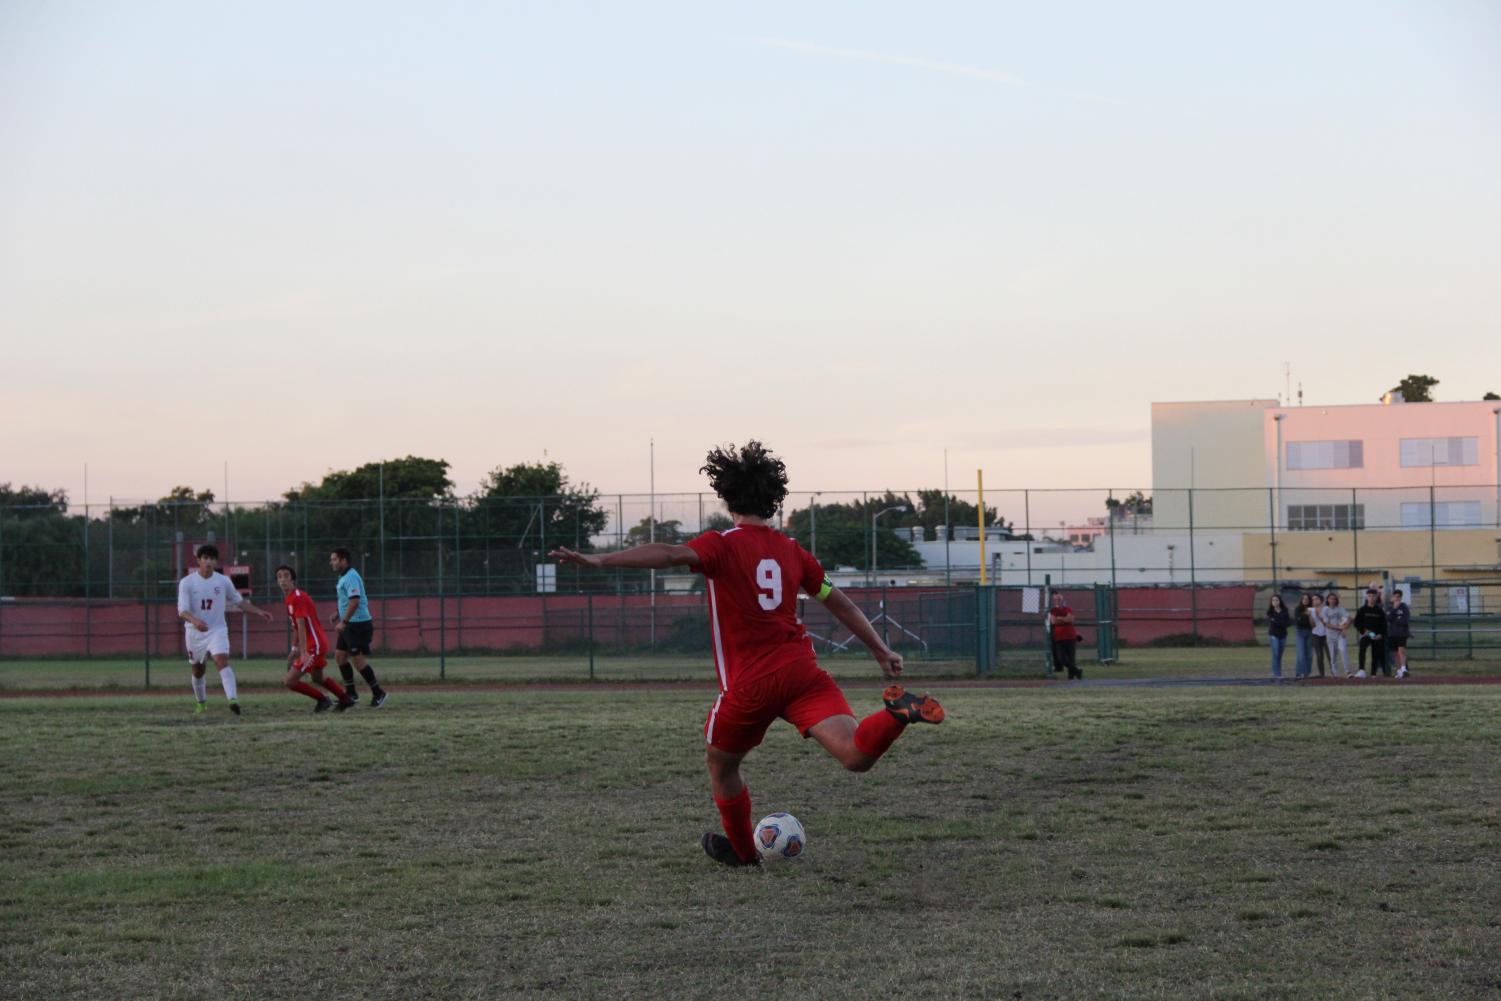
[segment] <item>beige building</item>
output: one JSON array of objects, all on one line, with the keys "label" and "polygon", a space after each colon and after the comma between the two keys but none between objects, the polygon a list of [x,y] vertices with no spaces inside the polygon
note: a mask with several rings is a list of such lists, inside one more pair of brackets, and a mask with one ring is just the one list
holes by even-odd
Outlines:
[{"label": "beige building", "polygon": [[1478,579],[1496,576],[1501,559],[1501,404],[1494,401],[1285,407],[1273,399],[1160,404],[1152,405],[1153,512],[1157,528],[1242,533],[1247,578],[1338,579],[1378,575]]}]

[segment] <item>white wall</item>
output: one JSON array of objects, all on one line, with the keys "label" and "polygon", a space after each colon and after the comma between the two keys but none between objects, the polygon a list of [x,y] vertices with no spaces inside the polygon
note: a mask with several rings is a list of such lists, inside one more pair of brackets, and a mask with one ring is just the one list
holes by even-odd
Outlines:
[{"label": "white wall", "polygon": [[[1109,536],[1097,540],[1093,551],[1054,551],[1044,544],[1013,541],[986,544],[986,560],[990,570],[990,583],[1040,585],[1049,573],[1054,584],[1110,583],[1112,579]],[[1115,580],[1117,584],[1160,583],[1187,583],[1190,579],[1189,533],[1157,531],[1149,535],[1115,535]],[[1244,576],[1240,566],[1243,552],[1240,533],[1195,532],[1194,537],[1194,580],[1201,582],[1239,582]],[[979,542],[949,542],[948,551],[954,579],[970,582],[978,578]],[[913,543],[925,563],[924,577],[944,577],[946,549],[943,542]],[[1028,574],[1028,548],[1032,549],[1030,578]]]}]

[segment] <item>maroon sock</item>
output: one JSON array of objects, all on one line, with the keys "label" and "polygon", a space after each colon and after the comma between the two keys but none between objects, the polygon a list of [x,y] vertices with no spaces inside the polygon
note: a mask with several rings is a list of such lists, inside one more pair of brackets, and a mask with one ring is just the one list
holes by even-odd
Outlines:
[{"label": "maroon sock", "polygon": [[757,860],[751,818],[751,798],[747,787],[743,787],[740,794],[729,800],[721,800],[716,797],[714,801],[720,813],[724,830],[738,856],[743,860],[749,862]]},{"label": "maroon sock", "polygon": [[325,678],[320,681],[321,685],[331,693],[338,700],[343,701],[347,696],[347,692],[339,683],[330,678]]},{"label": "maroon sock", "polygon": [[325,697],[318,689],[307,683],[302,681],[297,681],[289,687],[294,691],[307,696],[317,701],[321,700]]},{"label": "maroon sock", "polygon": [[894,741],[901,735],[907,724],[883,708],[862,719],[857,726],[853,739],[856,748],[863,754],[871,758],[879,758],[886,752]]}]

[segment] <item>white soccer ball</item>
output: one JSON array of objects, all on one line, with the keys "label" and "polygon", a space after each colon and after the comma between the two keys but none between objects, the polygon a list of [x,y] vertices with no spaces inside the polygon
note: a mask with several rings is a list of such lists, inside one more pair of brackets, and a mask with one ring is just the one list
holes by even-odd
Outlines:
[{"label": "white soccer ball", "polygon": [[784,811],[766,816],[757,824],[754,835],[757,851],[763,861],[773,861],[799,858],[806,852],[807,838],[804,828],[796,818]]}]

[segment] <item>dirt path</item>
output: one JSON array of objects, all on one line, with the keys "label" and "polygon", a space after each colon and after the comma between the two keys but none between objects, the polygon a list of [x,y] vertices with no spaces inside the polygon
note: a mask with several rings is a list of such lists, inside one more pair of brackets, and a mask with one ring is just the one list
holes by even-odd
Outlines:
[{"label": "dirt path", "polygon": [[[1036,689],[1232,686],[1261,687],[1278,685],[1346,688],[1475,685],[1501,685],[1501,675],[1427,675],[1399,680],[1383,678],[1352,679],[1316,678],[1298,682],[1265,678],[1164,677],[1131,679],[1088,679],[1078,682],[1042,679],[934,679],[911,682],[910,687],[917,690],[973,688]],[[577,682],[503,682],[452,684],[413,684],[392,686],[394,691],[406,693],[454,693],[624,691],[636,692],[709,691],[713,688],[700,681],[581,681]],[[129,697],[186,695],[178,686],[155,686],[151,688],[93,688],[0,690],[0,699]],[[872,680],[839,681],[842,688],[864,690],[884,687],[884,681]],[[242,685],[240,690],[261,693],[282,691],[280,685]]]}]

